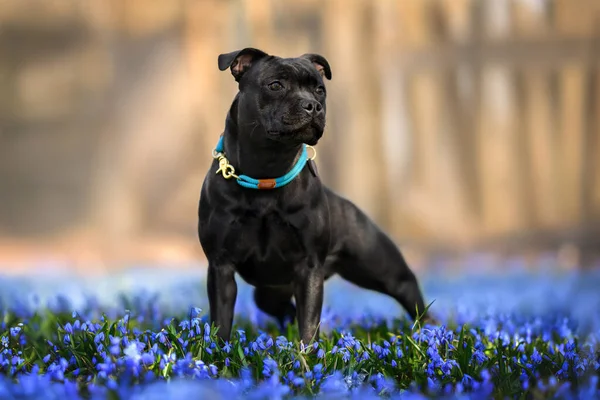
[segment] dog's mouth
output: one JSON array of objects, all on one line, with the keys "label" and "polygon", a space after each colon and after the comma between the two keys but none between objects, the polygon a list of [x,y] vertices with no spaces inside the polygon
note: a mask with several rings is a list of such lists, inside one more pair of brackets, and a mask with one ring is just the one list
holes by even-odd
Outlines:
[{"label": "dog's mouth", "polygon": [[279,135],[283,135],[290,136],[301,133],[309,129],[311,124],[310,122],[302,122],[300,123],[286,125],[282,126],[282,129],[269,131],[270,134]]},{"label": "dog's mouth", "polygon": [[267,130],[268,135],[274,138],[286,139],[287,138],[292,139],[301,136],[306,136],[306,134],[314,134],[322,131],[322,127],[314,121],[306,122],[287,126],[283,129],[273,130]]}]

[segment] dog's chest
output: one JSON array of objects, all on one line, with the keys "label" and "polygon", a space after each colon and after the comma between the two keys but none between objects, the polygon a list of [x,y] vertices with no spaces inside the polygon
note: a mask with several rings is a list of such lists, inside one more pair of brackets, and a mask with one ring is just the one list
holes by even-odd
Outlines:
[{"label": "dog's chest", "polygon": [[307,240],[307,233],[308,221],[301,213],[297,214],[286,213],[279,209],[253,209],[240,210],[232,221],[224,242],[224,251],[233,262],[239,275],[249,283],[257,285],[281,285],[290,283],[293,278],[294,267],[307,257],[310,245]]}]

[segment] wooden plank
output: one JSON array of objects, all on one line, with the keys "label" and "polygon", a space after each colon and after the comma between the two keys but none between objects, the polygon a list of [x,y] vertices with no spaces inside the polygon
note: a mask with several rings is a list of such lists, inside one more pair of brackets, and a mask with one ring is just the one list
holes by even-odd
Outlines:
[{"label": "wooden plank", "polygon": [[433,0],[424,0],[420,1],[398,1],[398,22],[402,27],[402,34],[399,39],[399,45],[404,47],[419,48],[427,48],[431,43],[433,39],[433,33],[431,29],[428,12],[429,13],[434,2]]},{"label": "wooden plank", "polygon": [[561,223],[566,225],[576,223],[581,220],[582,190],[582,157],[585,143],[584,138],[585,131],[583,110],[584,106],[584,91],[586,83],[585,70],[584,66],[580,64],[574,64],[561,71],[559,75],[560,105],[559,115],[560,121],[559,135],[560,157],[556,160],[559,164],[557,177],[560,190],[559,194]]},{"label": "wooden plank", "polygon": [[272,5],[270,0],[257,1],[251,0],[242,0],[245,23],[248,27],[248,37],[244,38],[241,42],[242,47],[254,47],[264,49],[268,52],[270,47],[273,47],[273,42],[276,42],[276,37],[273,30],[273,24]]},{"label": "wooden plank", "polygon": [[[180,149],[178,163],[172,168],[169,181],[162,186],[169,189],[163,194],[154,195],[160,200],[155,201],[157,219],[164,225],[174,229],[186,226],[185,220],[197,209],[197,195],[190,196],[190,193],[198,193],[202,180],[212,158],[210,154],[224,128],[225,116],[237,90],[237,86],[229,71],[219,71],[217,64],[218,54],[235,50],[228,34],[232,28],[233,22],[228,16],[231,12],[230,3],[216,0],[207,0],[200,2],[193,0],[186,0],[183,27],[183,39],[186,49],[184,61],[187,68],[188,76],[190,111],[194,117],[187,116],[187,124],[178,129],[177,145]],[[221,93],[217,96],[207,96],[206,93]],[[212,18],[207,20],[206,16],[211,14]]]},{"label": "wooden plank", "polygon": [[[443,98],[444,119],[442,123],[443,127],[440,133],[442,141],[440,148],[440,162],[448,164],[441,166],[440,185],[444,192],[444,198],[448,197],[454,206],[449,212],[453,214],[453,220],[448,222],[446,241],[466,245],[472,241],[477,233],[477,222],[480,212],[476,166],[476,131],[474,121],[479,109],[476,81],[478,76],[478,69],[476,65],[451,67],[443,71],[441,94]],[[440,3],[443,11],[442,17],[445,22],[439,35],[447,41],[463,42],[470,39],[480,27],[470,22],[477,12],[473,7],[473,2],[469,0]]]},{"label": "wooden plank", "polygon": [[[328,92],[327,133],[320,142],[319,148],[329,146],[336,149],[327,161],[330,166],[325,173],[329,172],[328,182],[335,191],[345,192],[348,196],[351,189],[351,183],[344,180],[346,166],[343,157],[351,154],[350,141],[348,134],[351,124],[350,118],[345,118],[343,114],[348,113],[350,105],[350,96],[347,90],[351,84],[349,73],[356,63],[351,49],[352,47],[346,35],[351,35],[354,23],[350,8],[345,6],[345,0],[333,0],[325,3],[323,9],[323,15],[329,22],[324,26],[325,46],[328,59],[333,69],[333,80],[327,83]],[[318,159],[322,159],[324,155],[320,155]]]},{"label": "wooden plank", "polygon": [[486,43],[491,43],[510,37],[513,29],[511,14],[510,2],[505,0],[506,1],[482,1],[482,7],[483,19],[485,22],[483,31]]},{"label": "wooden plank", "polygon": [[597,95],[597,86],[596,81],[598,78],[597,69],[591,68],[586,70],[586,76],[587,84],[584,90],[584,105],[582,110],[584,122],[584,128],[583,137],[584,145],[581,163],[582,167],[581,208],[581,222],[584,223],[594,217],[594,208],[593,199],[595,175],[599,172],[594,169],[594,160],[597,155],[596,150],[597,132],[597,119],[594,113],[597,108],[596,104],[598,100]]},{"label": "wooden plank", "polygon": [[589,105],[589,113],[590,123],[588,133],[590,142],[589,147],[588,159],[589,165],[589,180],[585,180],[585,184],[590,186],[589,194],[590,198],[588,203],[591,209],[590,213],[590,217],[597,221],[600,221],[600,68],[596,67],[594,71],[595,76],[591,90],[593,91],[592,100]]},{"label": "wooden plank", "polygon": [[[335,19],[328,23],[326,28],[328,40],[327,52],[336,67],[334,78],[328,85],[337,96],[335,109],[346,114],[330,121],[335,123],[337,151],[341,155],[337,160],[339,174],[333,186],[343,194],[351,198],[370,215],[380,221],[379,191],[385,185],[380,161],[381,141],[379,106],[379,74],[375,70],[375,52],[371,44],[373,28],[368,26],[369,22],[371,3],[363,0],[356,0],[353,7],[348,7],[346,1],[335,0],[325,3],[326,15],[335,15]],[[362,26],[367,23],[366,30],[357,30],[355,26]]]},{"label": "wooden plank", "polygon": [[406,195],[410,202],[408,205],[428,235],[434,234],[434,222],[439,215],[437,212],[439,208],[433,205],[434,200],[439,199],[437,189],[438,169],[437,157],[439,149],[438,135],[442,110],[440,102],[439,77],[434,74],[425,72],[418,74],[410,74],[408,87],[412,133],[411,146],[411,161],[410,165],[411,185]]},{"label": "wooden plank", "polygon": [[543,1],[512,1],[511,5],[512,10],[511,14],[515,35],[520,38],[542,38],[546,36],[550,33],[550,21],[549,17],[552,6],[551,2]]},{"label": "wooden plank", "polygon": [[454,0],[452,1],[443,1],[439,2],[439,5],[443,11],[443,15],[446,22],[447,31],[445,33],[447,36],[447,40],[454,42],[466,42],[472,35],[472,25],[470,20],[471,18],[474,4],[474,0]]},{"label": "wooden plank", "polygon": [[[408,171],[409,185],[404,192],[406,213],[410,215],[412,236],[438,240],[445,235],[447,227],[452,224],[447,220],[453,211],[442,213],[441,210],[453,209],[454,201],[445,197],[441,187],[440,150],[441,142],[440,129],[443,125],[443,94],[441,85],[443,80],[438,71],[404,71],[406,82],[406,100],[410,122],[410,131]],[[408,48],[419,48],[426,49],[433,45],[439,37],[440,22],[443,26],[442,11],[439,7],[439,2],[430,1],[420,2],[399,2],[398,12],[400,17],[401,41],[400,50]],[[437,202],[444,197],[444,207],[440,207]],[[399,58],[401,70],[403,56],[401,51]]]},{"label": "wooden plank", "polygon": [[598,18],[600,14],[600,3],[596,0],[553,0],[553,7],[554,24],[563,37],[577,37],[586,38],[595,32],[598,22]]},{"label": "wooden plank", "polygon": [[376,12],[376,20],[375,24],[377,31],[376,52],[377,73],[381,75],[380,83],[381,97],[380,101],[382,121],[382,162],[386,170],[386,181],[382,182],[386,186],[385,196],[387,215],[387,230],[395,239],[399,239],[410,234],[410,218],[405,195],[408,184],[407,175],[410,153],[409,146],[410,132],[408,128],[408,110],[405,92],[406,79],[401,70],[389,67],[397,64],[399,56],[398,45],[399,39],[402,34],[401,26],[397,23],[399,4],[396,0],[383,0],[375,2]]},{"label": "wooden plank", "polygon": [[[191,90],[194,94],[193,101],[193,108],[197,113],[201,126],[202,134],[197,136],[201,142],[196,146],[198,166],[202,165],[206,166],[211,159],[210,153],[223,129],[226,114],[237,90],[237,85],[228,70],[220,71],[217,66],[217,59],[219,54],[236,50],[235,42],[231,41],[227,34],[233,27],[233,23],[225,24],[221,21],[230,21],[230,3],[217,0],[207,0],[200,2],[192,0],[187,0],[186,6],[184,39],[187,47],[187,63],[189,72]],[[222,93],[218,96],[207,96],[206,93]],[[212,18],[205,18],[208,14]]]},{"label": "wooden plank", "polygon": [[535,218],[534,193],[533,189],[535,177],[530,167],[531,151],[529,138],[530,134],[526,120],[527,112],[526,106],[527,102],[526,95],[526,74],[522,71],[515,71],[512,83],[514,94],[513,98],[514,128],[512,150],[514,166],[513,171],[516,174],[512,177],[516,180],[517,198],[519,209],[519,229],[523,231],[528,231],[534,228],[536,223]]},{"label": "wooden plank", "polygon": [[443,76],[441,92],[443,103],[444,117],[440,133],[441,139],[438,158],[441,164],[440,171],[439,185],[444,192],[443,196],[438,196],[437,199],[444,198],[444,206],[449,202],[455,207],[444,211],[453,214],[453,221],[446,227],[448,235],[447,240],[455,241],[457,239],[465,244],[471,241],[476,231],[476,222],[479,215],[479,203],[475,147],[475,126],[472,121],[471,107],[478,107],[474,103],[472,94],[461,93],[459,71],[450,70]]},{"label": "wooden plank", "polygon": [[510,71],[497,67],[495,68],[484,68],[482,72],[482,108],[479,117],[479,133],[480,139],[477,152],[479,161],[480,179],[482,190],[482,206],[484,230],[484,234],[500,234],[518,228],[521,220],[518,182],[515,177],[519,172],[516,167],[514,148],[515,138],[514,96]]},{"label": "wooden plank", "polygon": [[528,167],[532,175],[533,218],[535,226],[551,228],[559,221],[558,203],[555,194],[557,190],[555,153],[556,145],[555,141],[556,117],[552,110],[551,77],[549,73],[535,69],[524,70],[525,100],[524,107],[525,111],[526,135],[529,154],[529,163]]},{"label": "wooden plank", "polygon": [[[515,119],[514,100],[515,96],[512,70],[501,64],[494,63],[481,66],[481,94],[478,133],[479,137],[477,151],[481,187],[482,213],[482,233],[494,235],[506,233],[519,227],[520,218],[519,185],[515,177],[517,173],[514,148],[515,144]],[[505,2],[488,3],[483,8],[486,39],[481,45],[479,52],[509,35],[511,27],[508,18],[509,4]]]}]

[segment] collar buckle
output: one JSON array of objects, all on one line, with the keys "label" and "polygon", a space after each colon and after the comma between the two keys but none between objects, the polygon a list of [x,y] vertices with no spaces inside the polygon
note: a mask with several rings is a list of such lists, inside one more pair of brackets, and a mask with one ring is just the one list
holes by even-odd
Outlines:
[{"label": "collar buckle", "polygon": [[235,169],[229,162],[223,154],[220,154],[217,158],[219,162],[219,168],[216,172],[216,174],[221,173],[224,178],[227,179],[234,178],[239,179],[239,178],[235,173]]}]

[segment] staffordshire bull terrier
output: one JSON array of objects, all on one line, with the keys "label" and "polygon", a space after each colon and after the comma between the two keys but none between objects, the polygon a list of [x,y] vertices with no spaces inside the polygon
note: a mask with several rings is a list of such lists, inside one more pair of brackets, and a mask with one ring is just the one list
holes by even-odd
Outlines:
[{"label": "staffordshire bull terrier", "polygon": [[254,288],[254,300],[261,310],[277,319],[281,327],[297,318],[301,341],[305,344],[318,337],[323,300],[324,281],[336,274],[360,287],[389,295],[398,301],[413,319],[421,315],[426,318],[424,300],[416,278],[393,241],[350,201],[336,194],[321,183],[314,162],[314,147],[323,135],[326,119],[326,89],[323,81],[332,77],[329,62],[321,55],[308,54],[295,58],[280,58],[254,48],[245,48],[218,56],[218,66],[221,72],[229,68],[239,88],[227,115],[224,130],[213,153],[214,160],[204,180],[200,194],[198,232],[201,245],[208,260],[207,287],[210,310],[210,321],[218,327],[218,336],[224,340],[230,339],[237,291],[235,273]]}]

